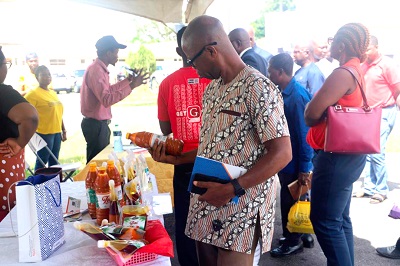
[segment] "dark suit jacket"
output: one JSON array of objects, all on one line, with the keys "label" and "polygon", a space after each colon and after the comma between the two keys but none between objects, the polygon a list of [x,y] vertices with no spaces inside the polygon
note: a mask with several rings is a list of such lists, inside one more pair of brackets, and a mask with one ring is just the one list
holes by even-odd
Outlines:
[{"label": "dark suit jacket", "polygon": [[243,54],[241,58],[245,64],[249,65],[256,69],[260,72],[265,76],[267,77],[268,75],[268,64],[265,59],[254,51],[254,49],[249,49]]}]

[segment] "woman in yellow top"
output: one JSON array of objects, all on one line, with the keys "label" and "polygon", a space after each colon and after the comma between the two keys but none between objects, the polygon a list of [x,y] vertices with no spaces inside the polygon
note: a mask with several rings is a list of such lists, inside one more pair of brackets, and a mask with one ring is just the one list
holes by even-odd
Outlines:
[{"label": "woman in yellow top", "polygon": [[[66,140],[66,132],[62,118],[63,114],[63,106],[57,95],[58,94],[48,87],[52,80],[50,72],[47,67],[42,65],[36,69],[35,75],[39,83],[39,87],[28,92],[25,97],[27,101],[33,105],[36,108],[39,115],[39,124],[36,132],[46,141],[48,147],[58,160],[61,142]],[[46,164],[48,163],[48,166],[56,165],[57,163],[46,149],[41,149],[38,153],[39,158]],[[35,166],[35,171],[43,166],[37,158]]]}]

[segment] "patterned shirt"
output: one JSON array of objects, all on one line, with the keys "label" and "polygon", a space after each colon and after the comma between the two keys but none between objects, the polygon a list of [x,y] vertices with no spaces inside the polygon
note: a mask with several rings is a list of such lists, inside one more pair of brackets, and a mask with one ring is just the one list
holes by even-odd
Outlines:
[{"label": "patterned shirt", "polygon": [[[264,142],[280,137],[289,135],[286,120],[284,113],[282,95],[273,83],[256,70],[247,66],[228,84],[222,84],[222,79],[213,80],[204,92],[202,122],[198,155],[248,169],[252,168],[266,152]],[[218,208],[198,200],[198,195],[192,193],[186,229],[186,233],[190,238],[222,248],[250,254],[258,214],[260,219],[263,247],[263,253],[270,249],[273,233],[277,181],[275,175],[264,182],[246,190],[246,194],[240,198],[238,204],[230,203]],[[213,220],[218,220],[222,222],[222,229],[214,232],[212,224]]]}]

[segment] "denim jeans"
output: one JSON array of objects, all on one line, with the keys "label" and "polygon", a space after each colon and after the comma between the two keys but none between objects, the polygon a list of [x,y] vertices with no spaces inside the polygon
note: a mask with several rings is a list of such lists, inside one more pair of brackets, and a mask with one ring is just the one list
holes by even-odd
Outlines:
[{"label": "denim jeans", "polygon": [[397,109],[395,105],[391,107],[387,107],[382,109],[382,115],[380,133],[381,133],[380,138],[381,153],[377,154],[371,154],[367,156],[367,162],[364,171],[365,178],[364,179],[364,192],[367,194],[372,195],[376,193],[383,195],[388,195],[389,189],[387,183],[388,176],[386,166],[385,154],[386,148],[386,143],[389,136],[394,126],[396,119]]},{"label": "denim jeans", "polygon": [[317,239],[327,259],[327,266],[354,266],[354,261],[353,229],[349,213],[352,192],[352,185],[359,177],[365,165],[366,159],[366,155],[349,155],[330,153],[319,151],[313,162],[314,166],[314,172],[312,180],[311,212],[310,216]]},{"label": "denim jeans", "polygon": [[[42,134],[38,133],[44,140],[47,144],[47,146],[51,151],[58,160],[61,144],[61,133],[51,134]],[[49,166],[56,165],[58,164],[57,160],[55,160],[45,148],[40,149],[37,153],[39,157],[43,162]],[[35,171],[40,168],[44,167],[38,159],[37,158],[35,165]]]}]

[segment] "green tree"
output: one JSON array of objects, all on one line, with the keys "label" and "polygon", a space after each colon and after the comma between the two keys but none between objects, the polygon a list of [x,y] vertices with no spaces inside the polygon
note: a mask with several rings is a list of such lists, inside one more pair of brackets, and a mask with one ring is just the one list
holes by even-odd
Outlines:
[{"label": "green tree", "polygon": [[254,29],[255,33],[255,37],[256,39],[263,38],[265,35],[265,14],[268,13],[273,12],[277,12],[292,11],[296,9],[296,4],[295,6],[294,0],[264,0],[260,9],[261,11],[258,18],[254,21],[251,24]]},{"label": "green tree", "polygon": [[126,63],[132,68],[136,69],[140,69],[141,68],[150,73],[154,72],[156,68],[156,62],[154,54],[148,49],[143,45],[141,45],[138,51],[135,53],[129,52],[127,60],[126,58]]}]

